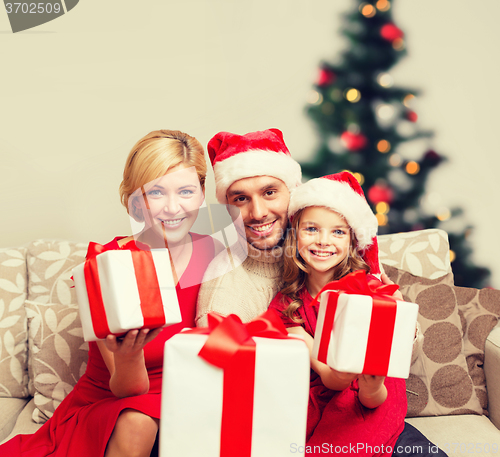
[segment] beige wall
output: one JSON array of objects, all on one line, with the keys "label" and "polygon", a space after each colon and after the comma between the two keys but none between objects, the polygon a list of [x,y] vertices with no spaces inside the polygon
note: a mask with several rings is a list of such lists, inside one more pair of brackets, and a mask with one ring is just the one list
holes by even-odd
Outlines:
[{"label": "beige wall", "polygon": [[[219,129],[241,133],[273,127],[280,128],[293,155],[301,160],[314,148],[314,129],[302,113],[320,60],[334,58],[345,44],[337,33],[343,12],[352,6],[352,0],[255,0],[251,1],[207,0],[142,0],[81,0],[77,7],[59,19],[29,31],[11,34],[5,10],[0,11],[0,104],[0,247],[22,244],[39,237],[105,242],[115,236],[128,234],[130,230],[127,214],[119,203],[117,190],[125,158],[134,141],[155,128],[178,128],[196,136],[204,145]],[[408,35],[409,57],[392,70],[397,84],[421,89],[423,93],[416,105],[422,127],[435,130],[434,147],[451,159],[432,174],[429,190],[440,195],[443,206],[457,204],[465,208],[465,219],[477,227],[473,237],[476,261],[494,270],[493,285],[500,288],[500,250],[494,238],[500,221],[494,192],[499,159],[496,133],[499,116],[498,56],[500,3],[495,0],[472,2],[464,0],[404,0],[395,5],[395,19]],[[408,149],[407,154],[422,152],[422,145]],[[213,200],[213,185],[209,182],[209,200]]]}]

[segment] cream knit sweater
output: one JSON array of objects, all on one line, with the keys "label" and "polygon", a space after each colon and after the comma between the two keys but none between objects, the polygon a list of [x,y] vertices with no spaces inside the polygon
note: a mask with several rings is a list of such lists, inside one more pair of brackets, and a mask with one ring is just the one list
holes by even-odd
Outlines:
[{"label": "cream knit sweater", "polygon": [[[207,269],[198,297],[196,323],[198,327],[208,326],[207,314],[213,311],[223,315],[235,314],[239,316],[244,323],[249,322],[267,310],[270,303],[282,286],[283,257],[281,247],[265,251],[257,250],[245,241],[246,246],[238,245],[221,253],[212,261]],[[237,266],[233,268],[228,259],[228,252],[235,261]],[[237,258],[244,259],[242,263],[238,262]]]}]

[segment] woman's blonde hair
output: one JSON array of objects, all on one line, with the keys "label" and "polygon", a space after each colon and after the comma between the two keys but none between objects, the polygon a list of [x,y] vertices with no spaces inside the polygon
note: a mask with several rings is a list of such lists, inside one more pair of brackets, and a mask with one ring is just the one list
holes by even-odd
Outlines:
[{"label": "woman's blonde hair", "polygon": [[119,189],[121,201],[131,216],[138,222],[145,221],[141,210],[129,202],[133,193],[148,183],[166,174],[169,169],[182,164],[195,167],[202,190],[204,188],[207,169],[203,147],[197,139],[183,132],[174,130],[157,130],[151,132],[139,140],[129,153],[123,173],[123,179]]},{"label": "woman's blonde hair", "polygon": [[[297,247],[297,235],[302,215],[306,208],[302,208],[293,215],[291,227],[288,231],[284,244],[284,271],[283,276],[284,286],[281,291],[285,303],[285,296],[292,300],[288,306],[283,312],[287,317],[298,323],[303,322],[296,314],[297,309],[303,304],[298,294],[301,289],[306,286],[307,275],[309,274],[307,265],[299,254]],[[361,270],[370,271],[370,269],[361,256],[358,250],[356,237],[353,230],[349,229],[350,236],[349,251],[347,256],[337,265],[333,269],[330,281],[337,280],[354,271]]]}]

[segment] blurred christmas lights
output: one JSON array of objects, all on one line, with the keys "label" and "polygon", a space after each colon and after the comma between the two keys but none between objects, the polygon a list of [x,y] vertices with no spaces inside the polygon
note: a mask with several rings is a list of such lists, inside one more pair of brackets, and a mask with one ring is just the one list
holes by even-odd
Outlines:
[{"label": "blurred christmas lights", "polygon": [[377,81],[379,85],[385,88],[389,88],[393,86],[394,82],[394,80],[390,74],[389,73],[381,72],[377,77]]},{"label": "blurred christmas lights", "polygon": [[384,140],[380,140],[377,144],[377,150],[382,153],[386,153],[390,151],[391,147],[391,145],[388,141],[383,139]]},{"label": "blurred christmas lights", "polygon": [[409,94],[404,97],[403,102],[402,102],[405,107],[410,108],[412,103],[415,98],[416,97],[412,94]]},{"label": "blurred christmas lights", "polygon": [[436,216],[440,221],[444,221],[448,220],[451,216],[451,211],[447,208],[440,208],[436,214]]},{"label": "blurred christmas lights", "polygon": [[453,263],[456,258],[456,255],[454,251],[450,249],[449,252],[450,259],[450,263]]},{"label": "blurred christmas lights", "polygon": [[394,167],[396,167],[400,166],[402,162],[402,158],[399,154],[395,153],[391,155],[389,159],[389,164]]},{"label": "blurred christmas lights", "polygon": [[360,173],[356,173],[358,172],[352,174],[354,175],[354,176],[361,186],[362,185],[363,185],[365,180],[364,176]]},{"label": "blurred christmas lights", "polygon": [[376,212],[380,214],[386,214],[389,212],[390,208],[389,204],[385,202],[380,202],[376,204]]},{"label": "blurred christmas lights", "polygon": [[314,105],[318,105],[322,103],[323,99],[323,97],[318,91],[312,90],[309,95],[308,100],[307,98],[308,103]]},{"label": "blurred christmas lights", "polygon": [[328,116],[334,113],[335,108],[333,104],[329,102],[324,102],[322,106],[321,107],[321,111],[324,115]]},{"label": "blurred christmas lights", "polygon": [[401,38],[396,38],[392,43],[393,48],[397,51],[401,51],[405,49],[405,44],[403,39]]},{"label": "blurred christmas lights", "polygon": [[395,110],[393,106],[389,104],[379,104],[376,109],[376,112],[379,117],[383,120],[389,120],[393,118],[395,114]]},{"label": "blurred christmas lights", "polygon": [[411,175],[413,175],[417,174],[420,170],[420,166],[417,162],[413,161],[411,161],[406,164],[406,172]]},{"label": "blurred christmas lights", "polygon": [[391,6],[390,2],[387,0],[378,0],[375,6],[380,11],[385,12],[389,10]]},{"label": "blurred christmas lights", "polygon": [[349,89],[348,89],[345,94],[345,98],[350,102],[353,103],[357,103],[361,98],[361,94],[357,89],[353,88]]},{"label": "blurred christmas lights", "polygon": [[379,226],[383,226],[387,225],[388,219],[388,218],[385,214],[377,213],[376,216],[378,223]]},{"label": "blurred christmas lights", "polygon": [[376,13],[376,9],[371,4],[367,3],[362,3],[359,8],[360,11],[362,15],[368,18],[374,17]]}]

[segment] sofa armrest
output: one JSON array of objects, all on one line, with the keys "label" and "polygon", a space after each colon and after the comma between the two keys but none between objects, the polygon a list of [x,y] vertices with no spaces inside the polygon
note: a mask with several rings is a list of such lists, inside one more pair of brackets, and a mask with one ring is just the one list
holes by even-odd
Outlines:
[{"label": "sofa armrest", "polygon": [[499,322],[490,333],[485,343],[485,351],[484,368],[486,379],[486,383],[488,395],[488,407],[489,417],[492,423],[500,430],[500,324]]}]

